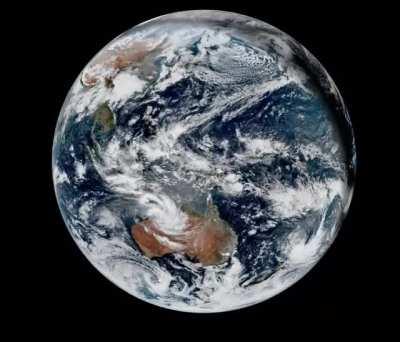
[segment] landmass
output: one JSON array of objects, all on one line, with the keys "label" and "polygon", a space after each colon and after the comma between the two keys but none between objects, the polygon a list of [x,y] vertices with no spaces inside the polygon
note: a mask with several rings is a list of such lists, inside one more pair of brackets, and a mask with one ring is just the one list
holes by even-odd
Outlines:
[{"label": "landmass", "polygon": [[165,233],[162,229],[156,222],[150,219],[146,219],[132,226],[131,233],[133,238],[138,245],[141,251],[149,258],[160,257],[173,253],[182,253],[196,260],[205,266],[216,265],[227,261],[237,245],[237,236],[229,225],[219,217],[217,211],[208,211],[206,215],[201,215],[193,212],[187,211],[187,218],[185,226],[181,234],[173,235]]}]

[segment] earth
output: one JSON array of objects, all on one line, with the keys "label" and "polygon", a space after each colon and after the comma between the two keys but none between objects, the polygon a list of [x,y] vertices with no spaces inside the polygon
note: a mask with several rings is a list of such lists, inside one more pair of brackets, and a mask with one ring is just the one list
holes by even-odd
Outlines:
[{"label": "earth", "polygon": [[273,297],[299,280],[315,265],[333,242],[349,207],[353,190],[356,158],[353,132],[348,113],[336,86],[321,64],[301,45],[288,35],[264,22],[239,14],[217,11],[188,11],[165,15],[140,24],[119,36],[103,48],[81,72],[68,94],[59,116],[54,138],[52,167],[56,196],[65,223],[74,240],[89,261],[109,280],[135,297],[162,307],[187,312],[220,312],[246,307]]}]

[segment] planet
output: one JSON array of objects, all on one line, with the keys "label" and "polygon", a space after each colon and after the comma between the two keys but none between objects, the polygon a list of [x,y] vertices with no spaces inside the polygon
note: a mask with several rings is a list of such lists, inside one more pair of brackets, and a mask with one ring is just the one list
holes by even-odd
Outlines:
[{"label": "planet", "polygon": [[52,152],[52,171],[56,196],[65,225],[79,248],[92,265],[114,284],[140,300],[165,308],[187,312],[209,313],[235,310],[267,300],[288,288],[300,279],[317,263],[333,242],[348,211],[354,187],[356,158],[353,130],[347,109],[334,82],[316,58],[297,41],[271,25],[248,16],[222,11],[196,10],[169,14],[141,23],[111,41],[84,67],[69,91],[58,118]]}]

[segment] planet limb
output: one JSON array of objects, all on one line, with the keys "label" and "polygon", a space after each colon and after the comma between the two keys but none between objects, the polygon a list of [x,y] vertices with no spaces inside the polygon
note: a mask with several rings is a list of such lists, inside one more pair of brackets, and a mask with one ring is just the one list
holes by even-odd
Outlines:
[{"label": "planet limb", "polygon": [[333,80],[314,56],[303,46],[284,32],[260,20],[230,12],[197,10],[168,14],[139,24],[111,41],[86,65],[70,89],[60,113],[54,137],[52,167],[56,196],[63,219],[73,239],[91,264],[113,283],[135,297],[160,307],[187,312],[219,312],[239,309],[267,300],[288,288],[300,279],[317,263],[333,242],[348,211],[354,186],[356,155],[351,122],[342,98]]}]

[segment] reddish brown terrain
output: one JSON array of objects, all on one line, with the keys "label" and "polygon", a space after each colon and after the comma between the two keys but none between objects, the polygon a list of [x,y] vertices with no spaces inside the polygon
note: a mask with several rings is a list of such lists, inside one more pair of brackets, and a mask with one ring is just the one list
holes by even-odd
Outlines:
[{"label": "reddish brown terrain", "polygon": [[189,213],[184,231],[179,235],[168,235],[159,228],[156,223],[151,220],[147,219],[132,226],[131,232],[134,239],[144,254],[149,257],[160,257],[167,254],[174,253],[184,253],[190,257],[195,259],[205,266],[220,264],[228,259],[236,246],[237,240],[236,236],[230,227],[223,221],[217,218],[212,218]]},{"label": "reddish brown terrain", "polygon": [[113,78],[117,75],[119,71],[123,70],[129,67],[134,67],[146,61],[146,58],[151,57],[152,53],[156,53],[162,46],[162,43],[155,44],[154,42],[134,41],[136,42],[131,42],[122,47],[117,48],[104,51],[97,56],[92,61],[82,74],[81,83],[87,87],[92,87],[104,78],[107,86],[111,86]]}]

